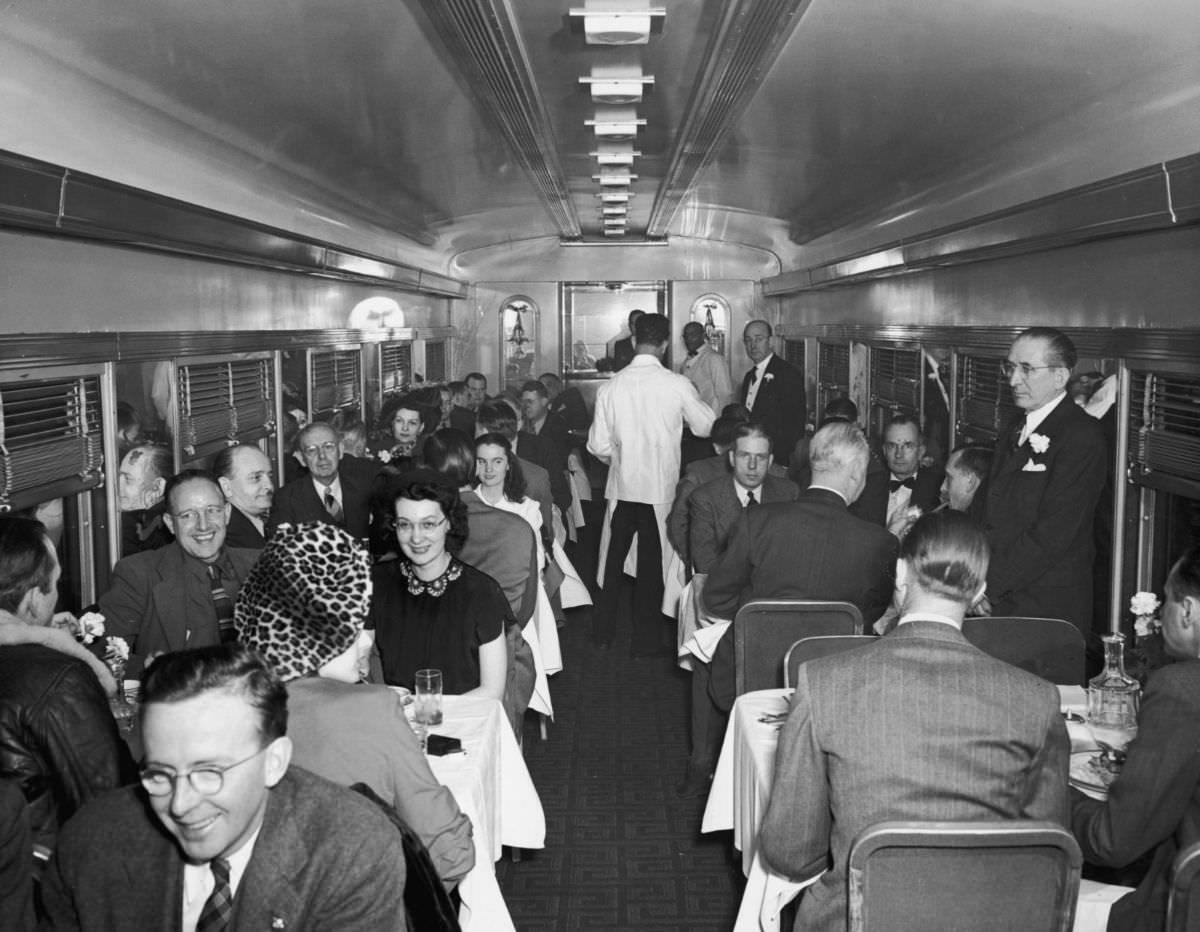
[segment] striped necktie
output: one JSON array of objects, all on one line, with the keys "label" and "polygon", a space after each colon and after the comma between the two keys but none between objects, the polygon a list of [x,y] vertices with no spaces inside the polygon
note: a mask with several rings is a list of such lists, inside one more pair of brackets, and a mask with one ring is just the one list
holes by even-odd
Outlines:
[{"label": "striped necktie", "polygon": [[215,564],[209,564],[207,569],[211,584],[211,594],[219,628],[220,643],[229,643],[237,640],[236,628],[234,622],[234,608],[233,601],[229,596],[222,584],[222,570]]},{"label": "striped necktie", "polygon": [[230,867],[227,859],[215,858],[208,864],[216,882],[213,891],[205,902],[196,926],[197,932],[224,932],[229,928],[233,907],[233,896],[230,884]]},{"label": "striped necktie", "polygon": [[747,491],[747,498],[745,508],[750,509],[758,504],[753,491]]},{"label": "striped necktie", "polygon": [[340,527],[344,525],[344,512],[342,507],[331,491],[327,490],[324,497],[324,506],[331,517],[334,523]]}]

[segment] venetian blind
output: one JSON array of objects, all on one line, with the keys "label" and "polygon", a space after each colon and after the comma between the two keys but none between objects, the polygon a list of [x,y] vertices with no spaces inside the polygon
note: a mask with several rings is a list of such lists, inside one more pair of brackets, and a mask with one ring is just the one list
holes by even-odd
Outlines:
[{"label": "venetian blind", "polygon": [[1200,376],[1194,375],[1136,371],[1131,373],[1129,456],[1130,475],[1134,482],[1155,487],[1170,479],[1200,482]]},{"label": "venetian blind", "polygon": [[920,350],[883,347],[871,347],[870,370],[872,400],[875,404],[892,409],[904,409],[907,413],[917,414],[920,404]]},{"label": "venetian blind", "polygon": [[215,442],[249,441],[274,431],[273,377],[273,360],[264,358],[197,363],[181,363],[178,367],[178,399],[181,443],[184,453],[190,456],[206,445]]},{"label": "venetian blind", "polygon": [[310,387],[310,404],[314,417],[319,413],[329,412],[360,403],[360,380],[361,352],[357,349],[350,350],[311,351],[312,369],[312,383]]},{"label": "venetian blind", "polygon": [[412,342],[391,342],[380,345],[380,387],[384,394],[403,391],[408,388],[412,380]]},{"label": "venetian blind", "polygon": [[958,382],[957,386],[958,414],[957,432],[961,441],[994,442],[1001,428],[1020,412],[1012,400],[1011,389],[1001,370],[1004,358],[961,354],[958,357]]},{"label": "venetian blind", "polygon": [[449,378],[448,373],[445,340],[425,342],[425,381],[433,383],[445,383]]}]

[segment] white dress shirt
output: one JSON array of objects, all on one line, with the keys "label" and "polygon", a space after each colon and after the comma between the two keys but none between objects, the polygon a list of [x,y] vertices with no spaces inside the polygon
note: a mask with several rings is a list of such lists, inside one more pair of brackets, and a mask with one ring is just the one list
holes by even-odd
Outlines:
[{"label": "white dress shirt", "polygon": [[719,415],[732,396],[732,385],[726,360],[706,343],[701,346],[694,355],[687,356],[680,366],[680,373],[688,378],[696,387],[701,398],[713,411],[714,415]]},{"label": "white dress shirt", "polygon": [[767,368],[775,353],[771,353],[754,367],[755,376],[748,390],[745,404],[748,410],[753,411],[758,392],[763,383]]},{"label": "white dress shirt", "polygon": [[[208,863],[198,864],[185,863],[183,881],[182,932],[195,932],[204,905],[215,888],[215,880]],[[261,830],[261,824],[241,848],[229,855],[226,859],[229,863],[231,895],[235,897],[241,881],[253,852],[254,845]]]},{"label": "white dress shirt", "polygon": [[1040,425],[1057,407],[1068,396],[1065,391],[1053,400],[1033,411],[1026,413],[1025,422],[1018,441],[1018,446],[1026,442],[1030,434],[1034,433]]}]

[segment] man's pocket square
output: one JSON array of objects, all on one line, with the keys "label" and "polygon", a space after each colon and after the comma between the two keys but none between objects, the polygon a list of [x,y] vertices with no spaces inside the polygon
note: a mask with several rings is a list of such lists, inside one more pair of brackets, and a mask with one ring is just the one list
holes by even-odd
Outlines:
[{"label": "man's pocket square", "polygon": [[1043,472],[1047,471],[1047,465],[1043,463],[1036,463],[1032,461],[1029,461],[1023,466],[1022,471],[1031,472]]}]

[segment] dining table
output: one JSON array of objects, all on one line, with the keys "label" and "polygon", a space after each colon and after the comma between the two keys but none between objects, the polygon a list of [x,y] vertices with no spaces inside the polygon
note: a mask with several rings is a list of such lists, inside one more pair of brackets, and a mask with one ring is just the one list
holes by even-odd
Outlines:
[{"label": "dining table", "polygon": [[[781,717],[789,710],[792,690],[779,688],[750,692],[738,697],[734,703],[703,814],[701,832],[732,830],[734,847],[739,851],[746,884],[733,932],[778,932],[780,911],[820,875],[798,880],[776,873],[764,860],[757,844],[761,822],[770,798]],[[1091,932],[1104,929],[1112,902],[1131,888],[1082,881],[1073,932]],[[1074,763],[1099,750],[1082,721],[1087,705],[1084,688],[1060,685],[1060,707],[1067,716],[1068,731]],[[1089,787],[1085,790],[1096,796],[1099,791]]]},{"label": "dining table", "polygon": [[462,752],[427,757],[435,778],[450,790],[459,806],[472,822],[476,864],[460,882],[458,889],[462,902],[458,919],[464,932],[516,932],[496,877],[495,862],[501,858],[504,845],[516,849],[541,849],[545,843],[545,818],[542,805],[500,701],[476,696],[447,695],[443,697],[443,722],[429,727],[429,733],[460,739]]}]

